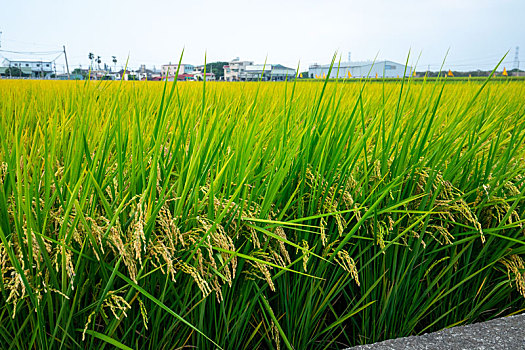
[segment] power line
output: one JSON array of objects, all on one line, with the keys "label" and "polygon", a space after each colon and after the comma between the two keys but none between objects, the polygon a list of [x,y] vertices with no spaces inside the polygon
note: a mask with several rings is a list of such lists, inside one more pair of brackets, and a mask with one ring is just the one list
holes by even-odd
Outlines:
[{"label": "power line", "polygon": [[29,52],[20,51],[4,50],[0,49],[0,52],[11,53],[16,54],[35,55],[43,55],[60,53],[63,51],[49,51],[35,52],[27,51]]},{"label": "power line", "polygon": [[53,62],[57,60],[58,58],[62,56],[63,53],[64,55],[64,52],[62,52],[58,54],[55,58],[51,60]]}]

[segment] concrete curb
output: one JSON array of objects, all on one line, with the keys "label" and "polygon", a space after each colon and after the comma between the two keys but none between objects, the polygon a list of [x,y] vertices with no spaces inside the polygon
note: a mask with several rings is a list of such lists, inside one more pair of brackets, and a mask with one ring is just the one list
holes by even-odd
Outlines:
[{"label": "concrete curb", "polygon": [[410,350],[490,350],[494,349],[509,350],[525,350],[525,314],[521,314],[480,323],[455,327],[437,332],[416,336],[389,340],[378,343],[353,347],[346,350],[397,350],[401,349]]}]

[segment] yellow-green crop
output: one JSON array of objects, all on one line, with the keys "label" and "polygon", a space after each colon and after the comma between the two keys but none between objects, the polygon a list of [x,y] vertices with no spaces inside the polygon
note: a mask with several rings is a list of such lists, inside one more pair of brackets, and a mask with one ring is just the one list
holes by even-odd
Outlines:
[{"label": "yellow-green crop", "polygon": [[414,334],[517,312],[525,308],[525,230],[525,85],[518,81],[427,82],[408,80],[387,83],[376,82],[196,83],[0,81],[0,348],[95,349],[223,348],[228,349],[281,348],[309,349],[336,348]]}]

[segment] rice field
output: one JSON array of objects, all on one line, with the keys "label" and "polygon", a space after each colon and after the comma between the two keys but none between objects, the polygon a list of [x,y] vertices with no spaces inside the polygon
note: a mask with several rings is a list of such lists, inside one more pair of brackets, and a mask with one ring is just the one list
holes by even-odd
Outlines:
[{"label": "rice field", "polygon": [[0,349],[333,349],[422,333],[524,311],[525,305],[525,84],[518,81],[427,82],[406,80],[393,83],[369,82],[204,83],[0,81]]}]

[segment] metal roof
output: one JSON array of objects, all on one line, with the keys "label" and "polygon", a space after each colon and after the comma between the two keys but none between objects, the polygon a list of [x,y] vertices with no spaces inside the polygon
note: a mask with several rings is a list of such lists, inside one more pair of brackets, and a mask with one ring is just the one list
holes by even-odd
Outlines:
[{"label": "metal roof", "polygon": [[53,61],[42,60],[34,59],[11,59],[5,58],[5,60],[9,62],[26,63],[52,63]]},{"label": "metal roof", "polygon": [[284,66],[280,64],[271,65],[274,67],[272,68],[279,69],[283,69],[294,70],[295,72],[295,69]]}]

